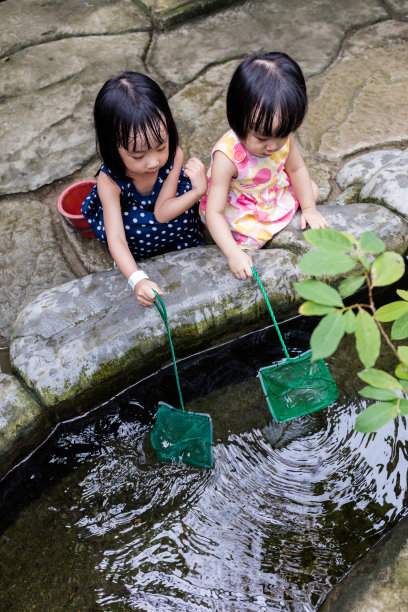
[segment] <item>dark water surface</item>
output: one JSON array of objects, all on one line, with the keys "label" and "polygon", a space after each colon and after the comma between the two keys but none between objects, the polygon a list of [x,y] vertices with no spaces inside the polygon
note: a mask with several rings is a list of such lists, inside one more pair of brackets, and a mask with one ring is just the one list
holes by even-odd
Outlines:
[{"label": "dark water surface", "polygon": [[[203,611],[315,611],[329,590],[380,537],[407,514],[407,426],[404,418],[383,427],[377,434],[364,435],[352,430],[356,415],[367,402],[356,393],[362,385],[355,373],[363,368],[356,359],[354,345],[347,337],[336,355],[327,362],[341,392],[338,401],[328,409],[282,424],[273,422],[256,374],[258,369],[283,358],[272,327],[180,363],[179,371],[186,409],[210,413],[213,418],[215,467],[211,470],[156,462],[148,437],[158,400],[178,406],[176,386],[171,366],[145,380],[90,414],[59,426],[56,433],[4,481],[0,493],[0,609],[10,611],[118,610]],[[292,357],[307,349],[311,321],[295,320],[281,328]],[[377,367],[387,367],[387,354]]]}]

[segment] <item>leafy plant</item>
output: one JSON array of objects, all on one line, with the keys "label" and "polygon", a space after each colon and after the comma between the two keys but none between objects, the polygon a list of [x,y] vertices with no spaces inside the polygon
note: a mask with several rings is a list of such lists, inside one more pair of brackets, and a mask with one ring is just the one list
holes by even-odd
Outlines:
[{"label": "leafy plant", "polygon": [[[385,243],[370,231],[364,232],[359,239],[348,233],[328,228],[307,230],[303,234],[308,243],[316,248],[301,257],[299,264],[300,269],[311,276],[322,277],[344,274],[356,268],[357,273],[341,281],[336,288],[320,280],[311,279],[293,284],[296,290],[306,301],[299,307],[299,312],[306,316],[323,316],[311,336],[312,360],[328,357],[334,353],[345,334],[354,334],[358,356],[364,367],[357,375],[367,384],[359,392],[363,397],[379,401],[359,414],[355,427],[358,431],[366,433],[376,431],[391,419],[408,414],[408,345],[396,346],[393,342],[408,338],[408,291],[396,290],[400,299],[376,309],[373,296],[375,288],[393,284],[403,276],[405,269],[404,259],[399,253],[385,250]],[[379,356],[382,341],[386,343],[392,352],[397,363],[394,376],[374,367]],[[367,288],[368,302],[344,306],[343,298],[351,295],[363,286]],[[393,322],[390,338],[381,323]]]}]

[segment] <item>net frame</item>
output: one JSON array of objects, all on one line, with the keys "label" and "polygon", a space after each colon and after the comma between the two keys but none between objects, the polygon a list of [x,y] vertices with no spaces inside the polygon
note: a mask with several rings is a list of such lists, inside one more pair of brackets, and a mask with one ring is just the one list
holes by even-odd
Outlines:
[{"label": "net frame", "polygon": [[326,407],[335,402],[339,394],[336,384],[328,368],[323,359],[312,360],[312,350],[307,351],[296,357],[292,358],[288,352],[266,292],[255,268],[251,269],[265,299],[286,358],[285,360],[259,369],[258,374],[270,411],[276,421],[281,422],[310,414]]},{"label": "net frame", "polygon": [[213,467],[212,447],[213,443],[212,428],[212,422],[210,414],[198,413],[185,410],[179,379],[173,344],[171,338],[166,308],[162,299],[154,289],[157,299],[154,303],[165,325],[170,346],[177,387],[179,395],[181,410],[170,405],[165,402],[159,402],[156,420],[150,435],[150,439],[159,461],[181,462],[199,467]]},{"label": "net frame", "polygon": [[180,410],[164,402],[159,402],[155,426],[152,431],[150,438],[157,457],[160,461],[181,462],[199,467],[213,467],[212,448],[213,441],[212,432],[212,420],[208,414]]}]

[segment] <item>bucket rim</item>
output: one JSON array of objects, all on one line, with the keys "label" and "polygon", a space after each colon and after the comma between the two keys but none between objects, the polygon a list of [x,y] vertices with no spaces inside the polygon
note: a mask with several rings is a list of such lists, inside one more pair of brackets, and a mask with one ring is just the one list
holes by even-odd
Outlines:
[{"label": "bucket rim", "polygon": [[59,212],[65,217],[71,219],[78,220],[83,219],[82,213],[78,214],[69,213],[64,209],[63,205],[63,201],[66,196],[72,191],[76,188],[81,185],[88,185],[90,190],[96,184],[96,180],[92,179],[86,179],[88,180],[83,180],[75,183],[69,186],[65,189],[61,193],[58,198],[57,204]]}]

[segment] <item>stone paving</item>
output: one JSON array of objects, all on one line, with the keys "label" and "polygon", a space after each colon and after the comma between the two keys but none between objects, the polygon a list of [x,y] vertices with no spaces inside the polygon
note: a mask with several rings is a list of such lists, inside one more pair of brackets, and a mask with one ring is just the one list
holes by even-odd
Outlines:
[{"label": "stone paving", "polygon": [[[371,229],[384,238],[388,247],[405,254],[408,244],[408,149],[408,0],[286,0],[97,0],[52,0],[3,0],[0,4],[0,99],[2,122],[2,147],[0,153],[0,282],[1,288],[0,347],[10,348],[13,373],[0,373],[0,451],[3,472],[49,429],[49,410],[64,413],[78,397],[92,405],[95,386],[103,394],[129,381],[162,359],[166,338],[153,312],[139,308],[102,244],[80,237],[63,223],[56,206],[59,193],[71,183],[94,176],[98,168],[92,124],[92,105],[97,92],[107,77],[124,70],[144,71],[158,81],[167,93],[177,122],[186,157],[195,154],[208,165],[212,145],[226,129],[225,95],[229,79],[240,57],[264,50],[284,50],[299,62],[306,76],[310,101],[309,113],[297,136],[311,174],[319,186],[326,215],[333,228],[355,232]],[[152,259],[143,267],[165,286],[168,307],[174,322],[175,347],[179,355],[240,332],[243,321],[249,329],[267,320],[263,303],[250,287],[233,280],[217,248],[209,246]],[[279,316],[293,312],[299,303],[290,285],[301,277],[295,261],[308,247],[295,221],[264,250],[255,257]]]}]

